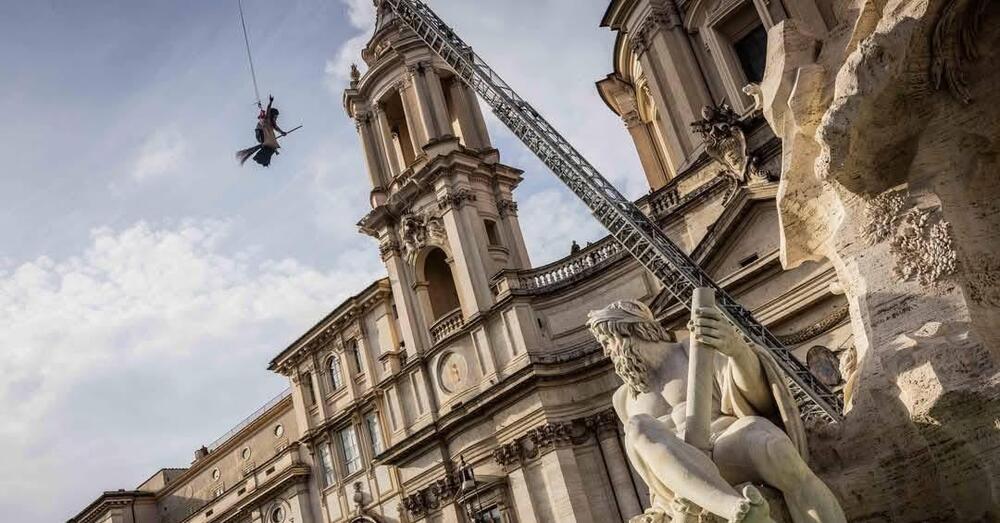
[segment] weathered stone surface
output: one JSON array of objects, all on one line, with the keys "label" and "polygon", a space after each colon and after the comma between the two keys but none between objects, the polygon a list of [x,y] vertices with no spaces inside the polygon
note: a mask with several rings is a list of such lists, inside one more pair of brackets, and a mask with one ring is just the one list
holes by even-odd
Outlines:
[{"label": "weathered stone surface", "polygon": [[782,256],[787,266],[824,258],[833,262],[849,302],[859,370],[852,386],[852,407],[837,433],[817,435],[812,444],[813,456],[843,503],[850,521],[987,521],[1000,517],[1000,434],[997,429],[1000,340],[1000,314],[997,297],[1000,216],[997,156],[1000,151],[1000,109],[995,92],[1000,76],[995,67],[1000,41],[1000,4],[973,0],[840,2],[841,26],[820,39],[822,51],[812,60],[800,50],[808,38],[786,21],[770,30],[768,72],[762,84],[766,117],[783,140],[783,168],[779,200],[782,225]]}]

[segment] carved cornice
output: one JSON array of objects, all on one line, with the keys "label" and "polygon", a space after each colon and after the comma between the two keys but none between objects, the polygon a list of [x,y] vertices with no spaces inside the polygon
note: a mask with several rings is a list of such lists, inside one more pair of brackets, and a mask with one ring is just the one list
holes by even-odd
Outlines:
[{"label": "carved cornice", "polygon": [[459,494],[463,479],[462,470],[456,470],[437,480],[427,487],[403,498],[403,506],[413,517],[419,517],[442,506],[454,501]]},{"label": "carved cornice", "polygon": [[584,444],[595,435],[599,441],[609,434],[617,434],[619,430],[618,417],[613,410],[609,409],[592,415],[567,421],[549,422],[529,430],[523,435],[510,442],[501,445],[494,449],[493,458],[500,465],[506,468],[514,468],[536,460],[555,449]]},{"label": "carved cornice", "polygon": [[468,202],[473,202],[477,200],[477,198],[474,192],[468,189],[463,188],[451,192],[438,199],[438,205],[440,209],[446,211],[452,209],[459,210]]},{"label": "carved cornice", "polygon": [[678,8],[674,0],[664,0],[661,5],[652,7],[651,11],[643,21],[638,24],[638,28],[632,33],[631,43],[632,49],[637,55],[645,52],[651,43],[653,36],[661,29],[671,29],[683,26],[683,21]]},{"label": "carved cornice", "polygon": [[383,262],[388,260],[395,256],[401,256],[402,248],[400,242],[394,240],[390,240],[380,244],[379,247],[380,256]]},{"label": "carved cornice", "polygon": [[431,62],[427,61],[419,61],[414,63],[406,65],[406,71],[412,74],[418,74],[423,75],[431,66]]},{"label": "carved cornice", "polygon": [[498,214],[502,217],[511,216],[517,216],[518,210],[518,205],[516,201],[510,200],[499,200],[496,205],[497,205]]}]

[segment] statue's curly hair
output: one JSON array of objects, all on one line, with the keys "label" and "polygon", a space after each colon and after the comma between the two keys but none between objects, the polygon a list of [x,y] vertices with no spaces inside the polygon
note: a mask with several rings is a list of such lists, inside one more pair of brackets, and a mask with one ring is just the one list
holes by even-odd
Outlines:
[{"label": "statue's curly hair", "polygon": [[[612,359],[616,372],[623,380],[634,396],[650,390],[647,381],[648,366],[636,349],[634,343],[635,338],[648,342],[676,342],[675,336],[656,321],[648,307],[640,302],[632,301],[622,301],[613,304],[602,310],[591,313],[588,326],[597,339],[601,341],[604,353]],[[609,338],[616,343],[608,342]]]}]

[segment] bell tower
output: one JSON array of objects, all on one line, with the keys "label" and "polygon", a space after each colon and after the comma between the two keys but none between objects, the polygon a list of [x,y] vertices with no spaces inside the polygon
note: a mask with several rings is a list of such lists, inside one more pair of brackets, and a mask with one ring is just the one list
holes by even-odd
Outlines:
[{"label": "bell tower", "polygon": [[501,270],[529,268],[530,264],[517,216],[517,207],[512,194],[522,179],[522,172],[499,162],[499,153],[492,145],[477,97],[418,37],[404,27],[387,9],[380,9],[374,35],[361,54],[369,69],[363,74],[353,67],[352,80],[343,97],[345,110],[355,121],[364,152],[367,173],[371,186],[371,211],[358,223],[362,231],[376,238],[390,278],[406,350],[419,352],[435,344],[446,326],[471,320],[494,305],[490,279]]}]

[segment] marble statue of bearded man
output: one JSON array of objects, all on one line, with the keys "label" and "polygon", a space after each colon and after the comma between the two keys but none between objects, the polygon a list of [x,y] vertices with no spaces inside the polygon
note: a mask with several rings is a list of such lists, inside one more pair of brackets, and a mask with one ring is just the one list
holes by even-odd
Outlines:
[{"label": "marble statue of bearded man", "polygon": [[769,507],[756,488],[749,484],[740,494],[733,486],[745,483],[764,483],[780,490],[795,523],[813,522],[838,523],[847,521],[834,495],[807,465],[805,436],[798,411],[782,379],[780,369],[766,350],[747,342],[715,307],[698,309],[692,313],[691,336],[714,354],[714,378],[703,382],[712,387],[711,448],[706,452],[684,442],[689,361],[689,344],[677,342],[673,334],[662,328],[645,305],[636,301],[622,301],[591,313],[588,325],[624,382],[613,397],[614,408],[625,426],[626,448],[630,461],[651,490],[651,509],[634,521],[685,521],[677,512],[700,509],[731,522],[771,521]]}]

